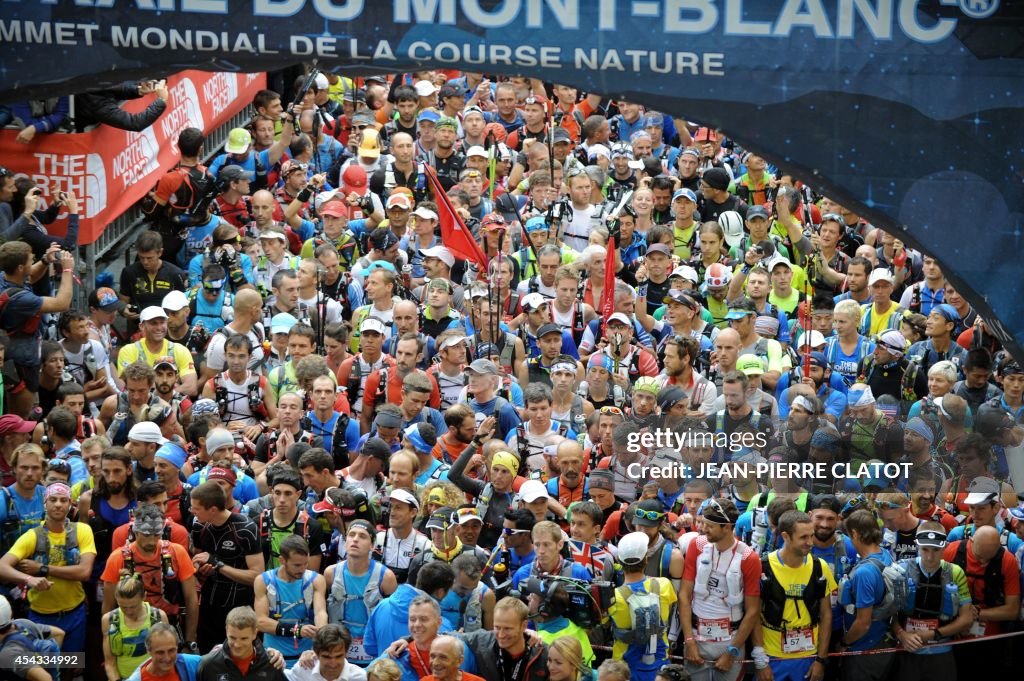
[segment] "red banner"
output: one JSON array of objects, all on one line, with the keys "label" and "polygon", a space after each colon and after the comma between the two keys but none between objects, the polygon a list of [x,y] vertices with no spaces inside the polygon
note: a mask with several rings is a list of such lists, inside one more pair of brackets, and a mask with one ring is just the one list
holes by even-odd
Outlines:
[{"label": "red banner", "polygon": [[[14,172],[31,176],[44,191],[43,208],[58,191],[73,191],[78,198],[80,215],[80,245],[92,243],[100,236],[107,225],[129,209],[151,189],[163,174],[177,163],[179,157],[176,143],[179,132],[186,127],[198,127],[208,134],[248,106],[256,92],[266,87],[266,74],[207,73],[196,71],[184,71],[168,78],[169,99],[167,108],[152,126],[141,132],[130,132],[103,125],[81,134],[39,134],[27,145],[16,143],[17,130],[0,130],[0,155],[4,165]],[[123,108],[132,113],[142,112],[154,99],[154,94],[124,103]],[[48,230],[62,236],[68,227],[63,214]]]}]

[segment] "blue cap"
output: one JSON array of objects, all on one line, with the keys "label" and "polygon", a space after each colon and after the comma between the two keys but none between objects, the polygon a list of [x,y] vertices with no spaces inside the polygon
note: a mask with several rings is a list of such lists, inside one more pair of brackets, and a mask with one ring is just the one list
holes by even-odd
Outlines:
[{"label": "blue cap", "polygon": [[271,333],[288,333],[299,321],[292,315],[288,313],[278,313],[271,318]]},{"label": "blue cap", "polygon": [[529,233],[549,229],[546,220],[543,216],[535,216],[528,219],[525,224],[526,231]]},{"label": "blue cap", "polygon": [[664,118],[662,114],[656,112],[652,112],[647,114],[644,120],[644,127],[661,126],[664,124]]},{"label": "blue cap", "polygon": [[436,124],[440,119],[440,115],[437,111],[430,109],[425,109],[418,114],[417,122],[428,121]]},{"label": "blue cap", "polygon": [[167,442],[160,446],[155,453],[155,457],[164,459],[169,462],[177,469],[181,469],[186,461],[187,455],[184,449],[178,445],[172,442]]},{"label": "blue cap", "polygon": [[829,367],[828,359],[824,353],[817,351],[811,352],[809,356],[810,364],[825,369]]},{"label": "blue cap", "polygon": [[949,304],[943,303],[932,308],[932,312],[936,312],[944,317],[948,321],[958,323],[961,321],[961,316],[953,306]]},{"label": "blue cap", "polygon": [[743,309],[730,309],[725,316],[725,320],[731,321],[743,319],[749,315],[757,314],[755,312]]},{"label": "blue cap", "polygon": [[420,424],[412,424],[403,431],[404,436],[417,452],[431,452],[434,446],[429,444],[420,432]]},{"label": "blue cap", "polygon": [[687,188],[682,188],[675,191],[672,197],[673,202],[680,198],[685,198],[695,204],[697,203],[697,198],[695,193],[691,190]]}]

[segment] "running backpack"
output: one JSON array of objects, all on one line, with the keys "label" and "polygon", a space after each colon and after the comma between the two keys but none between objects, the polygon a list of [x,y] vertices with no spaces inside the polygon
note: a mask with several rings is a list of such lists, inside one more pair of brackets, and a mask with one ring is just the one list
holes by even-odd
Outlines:
[{"label": "running backpack", "polygon": [[635,591],[627,584],[616,589],[617,595],[628,607],[630,624],[628,629],[615,627],[615,638],[629,645],[645,645],[643,659],[645,663],[653,663],[659,638],[664,630],[661,613],[660,578],[648,578],[643,585],[643,591]]},{"label": "running backpack", "polygon": [[[858,562],[851,574],[859,567],[864,564],[869,563],[879,570],[884,581],[885,593],[882,602],[873,608],[872,621],[883,621],[891,619],[900,609],[906,601],[908,590],[907,572],[903,566],[896,562],[886,566],[879,558],[867,557]],[[850,609],[854,608],[855,598],[851,591],[850,598],[851,604],[847,606],[847,611],[852,613]]]}]

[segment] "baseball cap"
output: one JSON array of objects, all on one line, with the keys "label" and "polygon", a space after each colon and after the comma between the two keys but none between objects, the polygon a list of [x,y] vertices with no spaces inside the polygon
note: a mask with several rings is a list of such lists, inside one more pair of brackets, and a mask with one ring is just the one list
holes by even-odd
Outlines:
[{"label": "baseball cap", "polygon": [[417,115],[417,122],[430,122],[436,124],[440,118],[440,114],[434,109],[424,109]]},{"label": "baseball cap", "polygon": [[375,332],[384,335],[385,333],[385,325],[379,320],[375,318],[369,317],[362,322],[359,328],[360,335],[369,332]]},{"label": "baseball cap", "polygon": [[682,188],[675,191],[672,197],[672,202],[673,202],[681,198],[686,199],[695,204],[697,203],[697,198],[695,193],[690,189],[686,188]]},{"label": "baseball cap", "polygon": [[425,526],[425,529],[435,529],[446,530],[457,524],[457,520],[455,512],[453,508],[446,506],[442,506],[434,511],[430,516]]},{"label": "baseball cap", "polygon": [[750,315],[757,314],[754,311],[746,309],[741,306],[736,306],[728,309],[725,320],[730,321],[740,320]]},{"label": "baseball cap", "polygon": [[15,433],[25,434],[32,432],[37,424],[35,421],[26,421],[19,416],[14,414],[7,414],[0,417],[0,436],[9,435]]},{"label": "baseball cap", "polygon": [[769,219],[769,213],[765,207],[761,205],[748,206],[746,217],[747,220],[751,220],[756,218]]},{"label": "baseball cap", "polygon": [[159,306],[149,306],[142,310],[140,317],[140,322],[146,322],[152,320],[161,318],[166,319],[167,315],[163,308]]},{"label": "baseball cap", "polygon": [[243,154],[247,152],[252,141],[252,137],[250,133],[243,128],[235,128],[230,131],[224,148],[226,153],[231,154]]},{"label": "baseball cap", "polygon": [[617,552],[620,562],[626,565],[631,565],[639,563],[646,557],[649,546],[649,538],[644,532],[632,532],[624,536],[617,546]]},{"label": "baseball cap", "polygon": [[461,507],[456,510],[456,518],[459,525],[465,525],[471,522],[477,522],[484,523],[475,506],[464,506],[466,507]]},{"label": "baseball cap", "polygon": [[[403,432],[404,437],[409,441],[415,451],[420,452],[430,452],[437,443],[436,433],[428,432],[433,430],[432,425],[420,422],[407,427]],[[429,430],[422,427],[429,426]]]},{"label": "baseball cap", "polygon": [[366,189],[368,182],[367,171],[360,165],[353,163],[344,170],[341,175],[341,183],[347,189],[358,192]]},{"label": "baseball cap", "polygon": [[604,156],[602,157],[611,159],[611,152],[608,147],[602,144],[589,145],[588,152],[588,160],[593,161],[599,156]]},{"label": "baseball cap", "polygon": [[162,435],[158,425],[151,421],[143,421],[132,426],[128,433],[128,440],[137,442],[162,444],[167,441]]},{"label": "baseball cap", "polygon": [[541,326],[537,332],[536,336],[538,339],[553,333],[557,333],[560,337],[562,334],[562,328],[558,324],[552,323],[548,323]]},{"label": "baseball cap", "polygon": [[[377,130],[371,127],[364,130],[357,152],[357,156],[364,158],[379,158],[381,154],[378,142],[378,134]],[[349,166],[352,167],[361,167],[359,166]]]},{"label": "baseball cap", "polygon": [[223,480],[234,486],[237,481],[235,474],[231,469],[219,467],[212,467],[207,475],[207,481]]},{"label": "baseball cap", "polygon": [[349,215],[349,211],[346,205],[341,201],[335,201],[331,200],[324,204],[319,209],[320,216],[345,217]]},{"label": "baseball cap", "polygon": [[997,501],[1001,492],[1001,486],[999,482],[992,478],[986,477],[976,477],[971,482],[968,488],[968,494],[963,503],[968,506],[988,503],[993,501]]},{"label": "baseball cap", "polygon": [[626,326],[631,326],[632,324],[631,320],[624,313],[616,312],[609,316],[607,322],[610,326],[614,321]]},{"label": "baseball cap", "polygon": [[431,220],[437,220],[438,216],[436,212],[425,206],[421,205],[413,211],[412,215],[426,219]]},{"label": "baseball cap", "polygon": [[[811,348],[820,347],[826,343],[826,339],[820,331],[812,330],[808,334],[808,338],[806,339]],[[800,345],[804,345],[804,339],[801,337]]]},{"label": "baseball cap", "polygon": [[880,281],[889,283],[890,285],[894,284],[894,278],[887,268],[876,268],[871,273],[869,279],[869,287]]},{"label": "baseball cap", "polygon": [[393,192],[389,197],[386,203],[386,209],[399,208],[408,211],[412,210],[413,203],[410,197],[403,192]]},{"label": "baseball cap", "polygon": [[190,305],[187,297],[181,290],[173,290],[166,294],[163,299],[160,307],[171,312],[176,312]]},{"label": "baseball cap", "polygon": [[677,277],[683,278],[684,280],[689,281],[695,285],[699,285],[700,281],[698,273],[693,267],[686,265],[682,265],[674,269],[670,274],[670,278]]},{"label": "baseball cap", "polygon": [[436,257],[449,267],[453,267],[455,263],[455,258],[451,251],[446,246],[435,246],[430,248],[420,250],[421,255],[425,257]]},{"label": "baseball cap", "polygon": [[288,333],[292,327],[296,325],[298,321],[294,316],[288,313],[278,313],[273,316],[271,320],[271,334],[282,333]]},{"label": "baseball cap", "polygon": [[812,351],[809,356],[809,364],[826,370],[829,366],[827,357],[824,353],[816,351]]},{"label": "baseball cap", "polygon": [[548,304],[548,300],[543,295],[538,292],[530,293],[523,298],[521,304],[524,310],[528,312],[535,311]]},{"label": "baseball cap", "polygon": [[658,395],[658,405],[662,412],[666,412],[677,404],[686,400],[687,396],[684,390],[675,386],[671,386],[661,391]]},{"label": "baseball cap", "polygon": [[284,230],[279,227],[273,226],[261,231],[257,235],[257,240],[275,239],[279,240],[287,244],[288,238]]},{"label": "baseball cap", "polygon": [[784,266],[791,270],[792,270],[792,264],[789,259],[776,252],[774,256],[770,258],[766,264],[766,268],[770,272],[780,265]]},{"label": "baseball cap", "polygon": [[542,498],[546,499],[550,498],[544,483],[538,480],[527,480],[521,487],[519,491],[519,495],[522,500],[527,503],[531,503]]},{"label": "baseball cap", "polygon": [[647,255],[649,256],[652,254],[657,253],[662,254],[666,256],[671,257],[672,253],[672,249],[668,245],[661,243],[656,243],[649,246],[647,250]]},{"label": "baseball cap", "polygon": [[282,164],[280,173],[281,179],[285,178],[294,172],[306,172],[307,168],[307,164],[297,161],[293,159],[289,159]]},{"label": "baseball cap", "polygon": [[587,476],[590,489],[602,489],[610,491],[614,491],[614,475],[612,471],[605,469],[597,469],[591,471]]},{"label": "baseball cap", "polygon": [[697,129],[692,138],[696,142],[713,142],[717,140],[717,134],[711,129],[707,127],[702,127]]},{"label": "baseball cap", "polygon": [[254,173],[248,171],[237,165],[228,165],[221,170],[219,174],[219,179],[226,182],[231,182],[241,180],[248,180],[250,181],[254,179]]},{"label": "baseball cap", "polygon": [[674,302],[685,306],[695,310],[699,308],[700,304],[691,296],[685,291],[677,289],[671,289],[663,299],[664,303]]},{"label": "baseball cap", "polygon": [[165,355],[157,358],[154,363],[153,368],[156,369],[162,366],[168,366],[176,370],[177,368],[176,361],[174,357]]},{"label": "baseball cap", "polygon": [[437,88],[431,81],[425,80],[420,80],[415,83],[414,86],[416,93],[419,97],[429,97],[433,95],[437,92]]},{"label": "baseball cap", "polygon": [[486,118],[486,117],[482,109],[478,106],[473,105],[466,107],[463,111],[463,120],[465,121],[469,116],[474,115],[479,115],[482,117]]},{"label": "baseball cap", "polygon": [[755,355],[751,354],[747,354],[739,357],[736,363],[736,369],[748,376],[761,376],[765,372],[763,363],[761,359]]},{"label": "baseball cap", "polygon": [[917,545],[923,547],[940,548],[939,549],[945,548],[947,541],[947,535],[943,532],[932,529],[919,528],[915,535]]},{"label": "baseball cap", "polygon": [[108,312],[114,312],[119,311],[125,307],[126,303],[120,300],[116,292],[112,289],[108,287],[101,287],[94,290],[89,297],[89,306],[95,308]]},{"label": "baseball cap", "polygon": [[489,158],[487,151],[483,147],[478,145],[470,146],[466,153],[466,158],[475,157]]},{"label": "baseball cap", "polygon": [[485,375],[489,374],[494,375],[500,375],[497,366],[490,359],[478,359],[474,361],[465,369],[479,375]]},{"label": "baseball cap", "polygon": [[419,500],[417,498],[412,492],[402,488],[396,488],[391,491],[390,498],[392,502],[396,501],[404,503],[416,509],[420,508]]},{"label": "baseball cap", "polygon": [[660,526],[666,514],[662,504],[658,499],[648,499],[638,503],[632,521],[635,526],[640,526],[655,527]]},{"label": "baseball cap", "polygon": [[565,143],[571,143],[572,139],[567,130],[561,127],[556,127],[552,136],[552,144]]}]

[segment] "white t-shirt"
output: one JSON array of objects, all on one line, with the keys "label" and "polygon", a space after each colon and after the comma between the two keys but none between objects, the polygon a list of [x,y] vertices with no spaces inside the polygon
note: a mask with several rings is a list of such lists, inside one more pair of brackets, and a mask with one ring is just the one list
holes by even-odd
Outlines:
[{"label": "white t-shirt", "polygon": [[[207,347],[206,354],[206,364],[209,369],[219,372],[226,369],[226,365],[224,347],[227,335],[223,333],[214,333]],[[263,363],[265,355],[260,338],[266,338],[262,324],[256,323],[261,333],[259,335],[252,329],[247,334],[253,347],[248,368],[253,369],[258,367]],[[223,327],[228,332],[240,333],[229,325]]]}]

